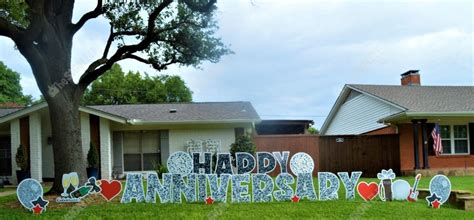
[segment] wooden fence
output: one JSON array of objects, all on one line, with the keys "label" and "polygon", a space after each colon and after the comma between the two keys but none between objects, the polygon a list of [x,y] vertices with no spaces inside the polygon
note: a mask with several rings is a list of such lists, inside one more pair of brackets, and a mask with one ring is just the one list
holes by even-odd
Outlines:
[{"label": "wooden fence", "polygon": [[[370,177],[375,177],[377,173],[384,169],[393,169],[398,175],[400,171],[400,162],[399,139],[399,135],[375,135],[345,136],[327,136],[305,135],[266,135],[254,137],[254,142],[257,147],[257,151],[265,151],[269,152],[280,151],[290,151],[290,157],[297,152],[305,152],[312,156],[315,163],[314,175],[321,171],[333,172],[334,173],[343,171],[347,172],[354,171],[363,171],[363,176]],[[280,171],[279,165],[270,175],[277,175]]]},{"label": "wooden fence", "polygon": [[321,136],[319,139],[320,155],[319,159],[320,171],[326,171],[335,173],[342,171],[362,171],[364,177],[376,177],[376,174],[382,170],[380,169],[393,169],[395,173],[400,174],[400,162],[399,139],[399,135],[362,135],[360,136]]},{"label": "wooden fence", "polygon": [[[318,144],[319,136],[313,135],[263,135],[261,136],[256,136],[253,140],[257,147],[257,151],[275,152],[276,151],[290,151],[290,158],[296,153],[301,152],[305,152],[312,156],[313,159],[319,158],[319,151]],[[281,172],[278,163],[275,169],[270,175],[274,176]],[[316,169],[313,171],[313,175],[317,175],[317,168],[319,167],[316,160],[314,160]],[[288,163],[288,171],[291,173],[289,166],[289,160]]]}]

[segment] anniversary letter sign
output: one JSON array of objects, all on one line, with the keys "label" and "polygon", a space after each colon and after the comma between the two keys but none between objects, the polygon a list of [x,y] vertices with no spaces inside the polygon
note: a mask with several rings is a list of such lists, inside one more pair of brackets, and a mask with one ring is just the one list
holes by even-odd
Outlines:
[{"label": "anniversary letter sign", "polygon": [[[152,203],[182,203],[182,197],[187,202],[202,202],[210,205],[216,202],[244,203],[281,201],[298,202],[302,199],[312,201],[319,200],[323,201],[339,199],[338,192],[342,185],[345,189],[345,199],[354,200],[356,190],[362,199],[369,201],[379,196],[381,201],[401,200],[416,201],[418,196],[417,185],[422,175],[416,175],[413,187],[405,180],[395,180],[395,173],[390,169],[381,171],[377,176],[380,183],[359,181],[362,171],[332,173],[328,172],[321,172],[317,174],[318,186],[314,186],[313,179],[314,162],[311,156],[303,152],[296,153],[290,159],[290,152],[257,152],[255,157],[251,154],[243,152],[236,153],[236,167],[231,166],[231,153],[218,153],[214,169],[211,163],[212,153],[188,153],[179,151],[170,155],[167,163],[170,173],[164,173],[161,180],[156,172],[145,172],[127,173],[123,195],[120,199],[121,203],[139,202]],[[122,187],[119,180],[98,180],[91,178],[81,186],[78,181],[77,173],[63,174],[64,193],[55,202],[79,202],[82,198],[99,192],[106,201],[110,201],[121,193]],[[26,179],[19,184],[17,191],[18,199],[24,207],[35,213],[40,214],[44,212],[48,203],[42,196],[43,192],[41,184],[32,179]],[[438,175],[432,178],[429,186],[430,194],[426,199],[430,207],[437,208],[447,201],[451,192],[451,183],[445,175]],[[278,165],[281,171],[274,179],[268,174],[274,170]],[[228,187],[231,186],[231,201],[227,199]],[[293,174],[289,174],[289,168]]]}]

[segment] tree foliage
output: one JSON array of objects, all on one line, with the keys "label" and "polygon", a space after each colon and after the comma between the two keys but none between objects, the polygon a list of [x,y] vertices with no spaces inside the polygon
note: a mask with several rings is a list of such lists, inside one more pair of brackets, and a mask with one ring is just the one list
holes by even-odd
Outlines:
[{"label": "tree foliage", "polygon": [[313,127],[309,127],[308,129],[308,133],[311,134],[319,134],[319,130],[317,128]]},{"label": "tree foliage", "polygon": [[[108,39],[101,57],[91,63],[79,80],[78,86],[84,90],[92,82],[111,68],[113,64],[121,60],[129,59],[148,64],[158,70],[163,70],[173,64],[198,67],[203,61],[218,62],[221,56],[232,53],[215,33],[218,28],[214,15],[216,7],[216,0],[196,0],[116,1],[109,1],[97,0],[97,5],[95,9],[83,15],[76,23],[72,23],[72,14],[74,6],[74,1],[66,0],[59,0],[49,3],[45,0],[9,0],[0,2],[0,36],[10,37],[16,44],[22,54],[26,56],[30,63],[48,53],[52,48],[37,46],[50,43],[46,41],[58,41],[65,48],[54,48],[70,50],[72,45],[72,38],[89,20],[102,16],[109,20],[110,27]],[[50,79],[44,76],[40,77],[51,85],[54,78]],[[118,47],[112,55],[111,48],[114,44]],[[34,74],[51,74],[38,72]],[[48,37],[43,37],[46,35],[55,35]],[[72,83],[72,79],[67,78]]]},{"label": "tree foliage", "polygon": [[32,97],[29,95],[24,95],[22,92],[22,88],[20,84],[20,74],[10,69],[0,61],[0,103],[15,103],[21,105],[28,105],[32,103]]},{"label": "tree foliage", "polygon": [[192,101],[192,91],[186,86],[184,81],[178,76],[161,75],[152,77],[147,74],[142,75],[138,72],[132,72],[124,73],[119,65],[115,64],[108,72],[92,83],[89,89],[85,92],[84,99],[84,104],[89,105],[123,104],[146,104],[153,103],[176,102],[188,102]]},{"label": "tree foliage", "polygon": [[[11,39],[20,53],[24,56],[30,65],[39,88],[48,104],[53,138],[54,167],[55,179],[50,193],[61,193],[61,174],[76,171],[81,178],[85,178],[86,165],[78,155],[82,155],[79,109],[83,95],[89,85],[106,72],[117,62],[128,59],[147,64],[159,71],[166,69],[171,65],[199,67],[204,61],[218,62],[221,56],[232,53],[216,34],[218,28],[215,18],[216,0],[98,0],[94,9],[82,15],[77,22],[72,20],[75,0],[2,0],[0,4],[0,35]],[[100,16],[109,21],[109,36],[100,56],[95,58],[81,75],[77,83],[72,78],[71,61],[74,35],[88,22]]]}]

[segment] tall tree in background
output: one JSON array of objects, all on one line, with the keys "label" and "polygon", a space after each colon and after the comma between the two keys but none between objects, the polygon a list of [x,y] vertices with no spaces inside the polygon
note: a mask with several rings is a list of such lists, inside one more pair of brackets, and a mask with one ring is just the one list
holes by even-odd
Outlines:
[{"label": "tall tree in background", "polygon": [[22,88],[20,84],[20,74],[8,68],[4,63],[0,61],[0,107],[6,104],[24,106],[32,104],[32,95],[24,95],[22,92]]},{"label": "tall tree in background", "polygon": [[[86,88],[95,80],[119,61],[129,59],[148,64],[158,70],[164,70],[170,65],[198,66],[204,61],[218,62],[221,56],[230,53],[228,49],[215,34],[217,26],[214,16],[217,0],[198,0],[106,1],[98,0],[95,8],[83,15],[76,23],[72,19],[75,0],[16,0],[14,1],[0,1],[0,35],[12,39],[19,51],[29,63],[39,88],[48,104],[52,126],[55,180],[49,193],[60,193],[62,189],[61,182],[62,174],[73,171],[78,172],[82,182],[86,177],[86,165],[82,157],[83,153],[81,147],[79,106]],[[71,55],[73,39],[76,33],[89,21],[100,16],[105,17],[110,23],[109,37],[104,47],[103,54],[90,64],[77,83],[73,81],[71,74]],[[113,51],[112,46],[117,44],[117,49]]]},{"label": "tall tree in background", "polygon": [[90,87],[86,91],[84,97],[84,104],[89,105],[131,104],[141,104],[179,102],[188,102],[192,101],[192,91],[186,86],[184,81],[178,76],[172,76],[164,75],[151,77],[146,74],[143,76],[138,72],[132,72],[124,73],[118,64],[114,64],[110,70],[105,74],[92,83]]}]

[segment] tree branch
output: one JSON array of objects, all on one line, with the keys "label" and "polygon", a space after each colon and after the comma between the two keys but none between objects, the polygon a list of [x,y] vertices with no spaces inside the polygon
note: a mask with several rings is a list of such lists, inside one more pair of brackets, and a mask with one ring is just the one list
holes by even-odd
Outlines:
[{"label": "tree branch", "polygon": [[108,59],[103,65],[99,65],[96,69],[92,70],[87,70],[81,77],[79,81],[79,85],[85,88],[96,79],[112,67],[113,64],[123,59],[125,54],[132,54],[135,52],[146,49],[153,41],[156,34],[154,30],[155,28],[155,21],[161,11],[162,11],[174,1],[172,0],[164,0],[149,16],[146,36],[144,37],[142,41],[137,44],[120,47],[110,59]]},{"label": "tree branch", "polygon": [[110,50],[110,47],[114,39],[113,26],[112,22],[111,24],[110,22],[110,32],[109,37],[107,41],[106,46],[104,50],[102,58],[107,58],[109,50]]},{"label": "tree branch", "polygon": [[14,25],[1,16],[0,19],[0,36],[4,36],[10,38],[15,41],[16,41],[19,36],[22,32],[24,30],[22,30],[18,27]]},{"label": "tree branch", "polygon": [[138,56],[134,54],[128,54],[124,56],[124,59],[133,59],[146,64],[150,65],[155,69],[159,71],[163,70],[168,66],[172,64],[179,63],[183,63],[175,57],[174,57],[168,62],[160,64],[155,61],[151,59],[146,59]]},{"label": "tree branch", "polygon": [[97,4],[95,9],[83,15],[80,19],[76,24],[73,24],[72,30],[72,34],[76,32],[83,27],[83,26],[88,20],[96,18],[105,12],[103,9],[103,0],[97,0]]}]

